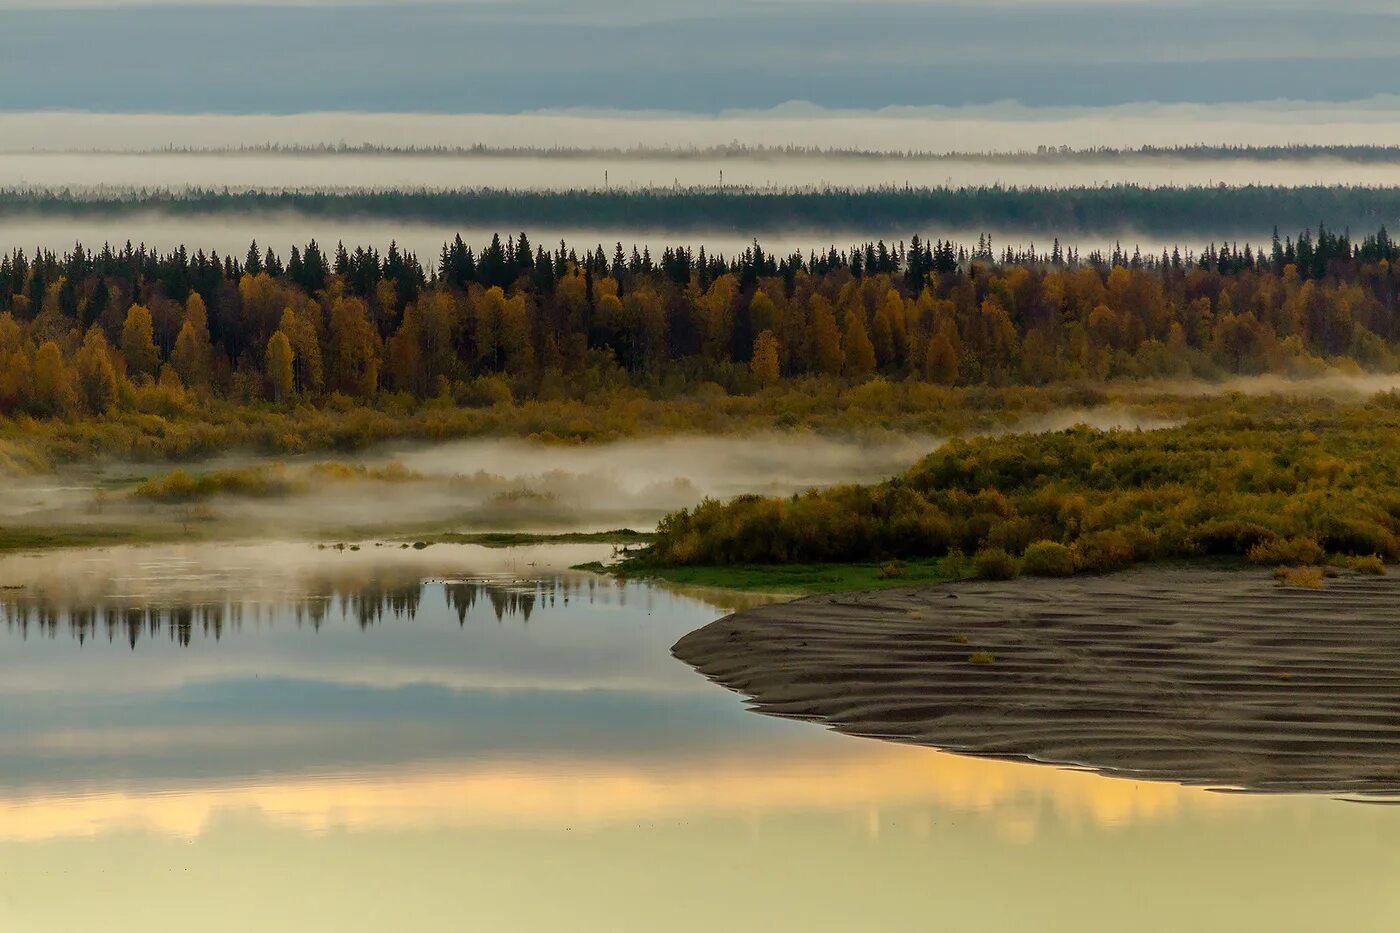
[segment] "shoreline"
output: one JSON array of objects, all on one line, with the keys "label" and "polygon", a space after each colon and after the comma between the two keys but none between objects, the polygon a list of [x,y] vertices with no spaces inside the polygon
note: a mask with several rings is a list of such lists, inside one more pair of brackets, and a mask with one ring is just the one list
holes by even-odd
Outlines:
[{"label": "shoreline", "polygon": [[1319,793],[1362,798],[1400,796],[1400,698],[1392,686],[1400,680],[1400,579],[1343,575],[1319,590],[1278,587],[1268,573],[1160,565],[1108,576],[983,582],[818,596],[741,611],[686,635],[672,653],[715,682],[744,696],[758,713],[821,723],[839,732],[937,748],[970,756],[1030,761],[1118,776],[1250,792]]}]

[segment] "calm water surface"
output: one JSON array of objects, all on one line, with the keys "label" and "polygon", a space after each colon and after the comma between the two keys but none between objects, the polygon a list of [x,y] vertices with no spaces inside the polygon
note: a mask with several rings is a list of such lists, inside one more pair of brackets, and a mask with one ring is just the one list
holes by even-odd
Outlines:
[{"label": "calm water surface", "polygon": [[665,930],[743,929],[1392,930],[1400,923],[1400,812],[1321,799],[1241,797],[956,756],[842,736],[753,714],[668,655],[676,638],[734,608],[733,597],[678,592],[569,572],[568,565],[607,554],[604,547],[319,550],[303,544],[104,549],[1,559],[0,598],[0,931],[28,931]]}]

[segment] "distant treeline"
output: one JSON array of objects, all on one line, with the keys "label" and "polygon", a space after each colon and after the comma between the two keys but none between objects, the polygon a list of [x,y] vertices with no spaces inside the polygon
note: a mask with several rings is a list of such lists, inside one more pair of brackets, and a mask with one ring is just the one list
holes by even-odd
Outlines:
[{"label": "distant treeline", "polygon": [[1371,230],[1400,221],[1400,187],[1371,188],[1342,186],[1150,187],[1120,185],[1108,187],[1036,188],[983,187],[949,188],[887,187],[872,189],[772,190],[697,188],[544,191],[480,189],[451,191],[133,191],[0,190],[0,219],[26,214],[60,217],[105,216],[155,211],[177,217],[260,212],[293,212],[311,218],[364,219],[494,227],[566,226],[644,231],[731,231],[755,234],[786,230],[1005,230],[1049,236],[1135,234],[1196,240],[1262,234],[1275,228],[1298,229],[1321,223],[1335,229]]},{"label": "distant treeline", "polygon": [[1194,261],[1175,253],[1089,258],[1055,248],[1047,255],[998,257],[984,237],[972,250],[947,241],[867,244],[844,252],[776,257],[756,245],[730,260],[672,247],[653,257],[648,250],[543,248],[521,234],[474,249],[457,237],[430,268],[397,248],[326,251],[313,242],[283,258],[254,244],[241,259],[179,249],[167,255],[128,247],[0,256],[0,412],[38,417],[100,416],[113,411],[186,412],[202,398],[332,407],[397,398],[396,404],[491,405],[521,397],[583,398],[608,386],[643,386],[663,396],[705,383],[724,393],[754,393],[788,379],[822,379],[857,384],[875,377],[943,385],[1012,386],[1136,376],[1179,377],[1268,372],[1317,373],[1331,361],[1394,369],[1400,338],[1400,248],[1384,230],[1359,242],[1324,229],[1273,242],[1267,251],[1212,247]]},{"label": "distant treeline", "polygon": [[465,145],[388,145],[369,143],[323,143],[319,144],[269,143],[218,147],[169,145],[146,149],[109,149],[69,150],[96,154],[275,155],[424,156],[454,158],[514,158],[663,160],[749,159],[831,159],[933,161],[1050,162],[1108,161],[1140,158],[1249,161],[1296,161],[1326,159],[1357,163],[1400,163],[1400,145],[1204,145],[1120,147],[1080,147],[1041,145],[1031,149],[999,150],[962,150],[890,149],[826,146],[745,144],[737,142],[705,146],[656,146],[642,144],[620,147]]}]

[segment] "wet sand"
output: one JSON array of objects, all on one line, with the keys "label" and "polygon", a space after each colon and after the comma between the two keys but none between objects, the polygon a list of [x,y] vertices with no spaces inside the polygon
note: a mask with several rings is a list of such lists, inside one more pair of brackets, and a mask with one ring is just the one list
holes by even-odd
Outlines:
[{"label": "wet sand", "polygon": [[[754,709],[765,714],[816,721],[845,733],[937,747],[967,755],[1040,761],[1120,776],[1261,792],[1309,792],[1361,797],[1400,796],[1400,578],[1346,575],[1317,590],[1280,588],[1267,572],[1155,568],[1102,577],[977,583],[820,596],[738,612],[682,638],[672,652],[711,679],[750,698]],[[991,663],[972,663],[982,651],[995,658]]]}]

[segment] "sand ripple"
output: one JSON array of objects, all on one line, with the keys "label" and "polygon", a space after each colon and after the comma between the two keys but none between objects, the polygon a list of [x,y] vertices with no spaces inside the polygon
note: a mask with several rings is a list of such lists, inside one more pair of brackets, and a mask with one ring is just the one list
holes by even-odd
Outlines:
[{"label": "sand ripple", "polygon": [[[1265,573],[1152,568],[1108,577],[1017,581],[825,596],[745,610],[684,637],[673,653],[717,682],[751,698],[754,709],[772,715],[820,721],[842,732],[937,747],[970,755],[1031,760],[1077,766],[1120,776],[1271,792],[1322,792],[1343,795],[1400,795],[1400,579],[1351,576],[1333,579],[1325,590],[1280,589]],[[994,655],[993,664],[970,663],[977,651]]]}]

